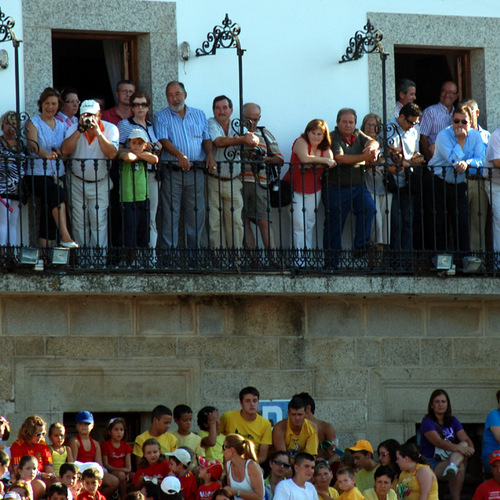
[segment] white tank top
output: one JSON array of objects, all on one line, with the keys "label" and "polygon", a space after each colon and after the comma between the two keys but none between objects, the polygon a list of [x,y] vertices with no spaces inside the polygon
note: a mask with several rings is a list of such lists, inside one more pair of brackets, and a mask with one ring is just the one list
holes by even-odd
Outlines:
[{"label": "white tank top", "polygon": [[[231,488],[233,488],[242,492],[254,492],[250,479],[248,472],[248,465],[251,460],[249,458],[245,463],[245,474],[243,480],[239,482],[234,479],[232,475],[231,461],[227,461],[228,475],[230,479],[230,484]],[[235,495],[235,499],[240,499],[241,497]],[[263,485],[263,479],[261,475],[262,483]]]}]

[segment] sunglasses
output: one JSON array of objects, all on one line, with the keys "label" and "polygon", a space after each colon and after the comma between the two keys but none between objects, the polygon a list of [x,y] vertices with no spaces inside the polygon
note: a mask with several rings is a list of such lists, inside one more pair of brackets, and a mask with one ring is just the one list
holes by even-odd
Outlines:
[{"label": "sunglasses", "polygon": [[143,102],[139,103],[134,102],[133,104],[132,102],[132,106],[135,107],[148,107],[148,104],[144,102],[143,104]]},{"label": "sunglasses", "polygon": [[224,451],[230,448],[232,448],[232,446],[224,444],[222,446],[222,450]]},{"label": "sunglasses", "polygon": [[291,467],[291,464],[289,463],[282,462],[278,460],[274,460],[274,463],[279,466],[281,466],[287,469]]},{"label": "sunglasses", "polygon": [[454,119],[453,122],[455,124],[460,124],[460,123],[464,125],[468,125],[466,124],[470,123],[466,120]]},{"label": "sunglasses", "polygon": [[405,121],[409,124],[413,126],[417,125],[420,122],[418,121],[412,121],[405,117]]}]

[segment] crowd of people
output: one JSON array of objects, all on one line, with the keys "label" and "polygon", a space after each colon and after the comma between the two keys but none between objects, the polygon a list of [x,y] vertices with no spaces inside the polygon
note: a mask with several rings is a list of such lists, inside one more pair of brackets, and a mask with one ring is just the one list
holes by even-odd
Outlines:
[{"label": "crowd of people", "polygon": [[[112,418],[106,426],[103,443],[96,441],[91,435],[94,425],[94,415],[85,409],[75,416],[76,434],[66,442],[65,427],[59,421],[48,426],[40,416],[30,415],[20,427],[17,438],[9,447],[10,427],[5,417],[0,417],[0,436],[2,440],[0,455],[0,496],[5,500],[106,500],[333,500],[438,500],[438,481],[448,482],[450,500],[460,500],[468,461],[476,452],[472,441],[457,418],[452,415],[450,398],[444,389],[433,390],[417,437],[403,443],[391,438],[380,443],[375,452],[370,442],[362,438],[342,451],[333,425],[315,418],[315,400],[307,393],[295,394],[289,402],[287,418],[273,424],[258,413],[260,393],[256,388],[249,386],[239,391],[240,409],[226,412],[221,417],[214,406],[206,406],[197,413],[198,433],[192,431],[193,410],[184,403],[172,410],[160,404],[152,410],[150,428],[128,443],[127,422],[122,417]],[[500,424],[500,390],[497,395],[498,408],[489,414],[485,424],[482,457],[484,476],[475,478],[477,483],[485,477],[492,477],[477,486],[473,500],[491,500],[500,498]],[[169,432],[173,419],[178,429]]]},{"label": "crowd of people", "polygon": [[475,100],[458,102],[458,88],[453,81],[443,83],[438,102],[422,111],[416,103],[416,84],[405,78],[398,83],[395,116],[385,125],[375,113],[366,114],[358,130],[356,110],[340,108],[331,134],[326,120],[314,119],[308,122],[303,133],[294,141],[288,167],[272,132],[260,125],[261,109],[257,103],[245,103],[242,112],[244,124],[234,127],[232,100],[224,94],[213,98],[213,117],[207,119],[203,111],[186,105],[187,93],[183,83],[173,80],[166,85],[167,106],[149,117],[150,97],[128,80],[119,81],[116,90],[117,105],[103,112],[98,99],[87,99],[80,104],[78,90],[70,88],[61,92],[47,87],[38,100],[39,115],[30,118],[22,130],[15,113],[9,110],[0,120],[0,245],[16,245],[20,205],[29,194],[39,199],[38,237],[41,247],[55,243],[68,248],[88,247],[105,253],[108,247],[176,249],[180,244],[194,250],[205,244],[212,248],[274,248],[276,244],[271,215],[273,205],[290,211],[291,247],[298,250],[297,265],[301,265],[301,250],[313,250],[320,246],[313,238],[321,201],[324,207],[323,249],[332,251],[330,265],[337,266],[347,215],[354,216],[352,249],[360,254],[371,248],[399,250],[454,250],[464,254],[486,250],[488,209],[491,203],[493,251],[500,251],[500,178],[496,167],[500,166],[500,128],[491,135],[478,124],[479,110]]}]

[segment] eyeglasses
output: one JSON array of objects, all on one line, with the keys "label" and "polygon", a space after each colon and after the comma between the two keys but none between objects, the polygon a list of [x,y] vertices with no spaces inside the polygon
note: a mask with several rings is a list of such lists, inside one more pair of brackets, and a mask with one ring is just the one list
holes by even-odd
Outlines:
[{"label": "eyeglasses", "polygon": [[279,466],[285,467],[286,469],[290,468],[291,464],[289,463],[282,462],[278,460],[274,460],[274,463]]},{"label": "eyeglasses", "polygon": [[78,105],[82,102],[78,100],[67,100],[63,102],[71,104],[76,104]]},{"label": "eyeglasses", "polygon": [[36,433],[35,436],[38,437],[42,437],[46,435],[46,432],[38,432],[40,433]]},{"label": "eyeglasses", "polygon": [[232,446],[224,444],[222,446],[222,450],[224,451],[230,448],[232,448]]},{"label": "eyeglasses", "polygon": [[454,119],[453,122],[455,124],[460,124],[460,123],[464,125],[468,125],[466,124],[470,123],[466,120]]},{"label": "eyeglasses", "polygon": [[379,453],[379,457],[385,457],[389,456],[389,452],[381,452],[383,453]]},{"label": "eyeglasses", "polygon": [[136,107],[148,107],[148,104],[145,102],[141,102],[139,103],[135,102],[131,104],[133,105],[131,106]]},{"label": "eyeglasses", "polygon": [[419,123],[418,119],[417,121],[412,121],[405,117],[405,121],[409,124],[413,126],[417,125]]}]

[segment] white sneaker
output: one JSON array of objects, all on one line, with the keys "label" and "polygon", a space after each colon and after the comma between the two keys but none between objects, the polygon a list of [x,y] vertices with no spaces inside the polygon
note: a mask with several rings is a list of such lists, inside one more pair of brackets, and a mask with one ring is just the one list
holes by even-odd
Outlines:
[{"label": "white sneaker", "polygon": [[458,474],[459,470],[457,466],[452,462],[446,467],[446,468],[443,473],[443,477],[450,479],[454,477]]}]

